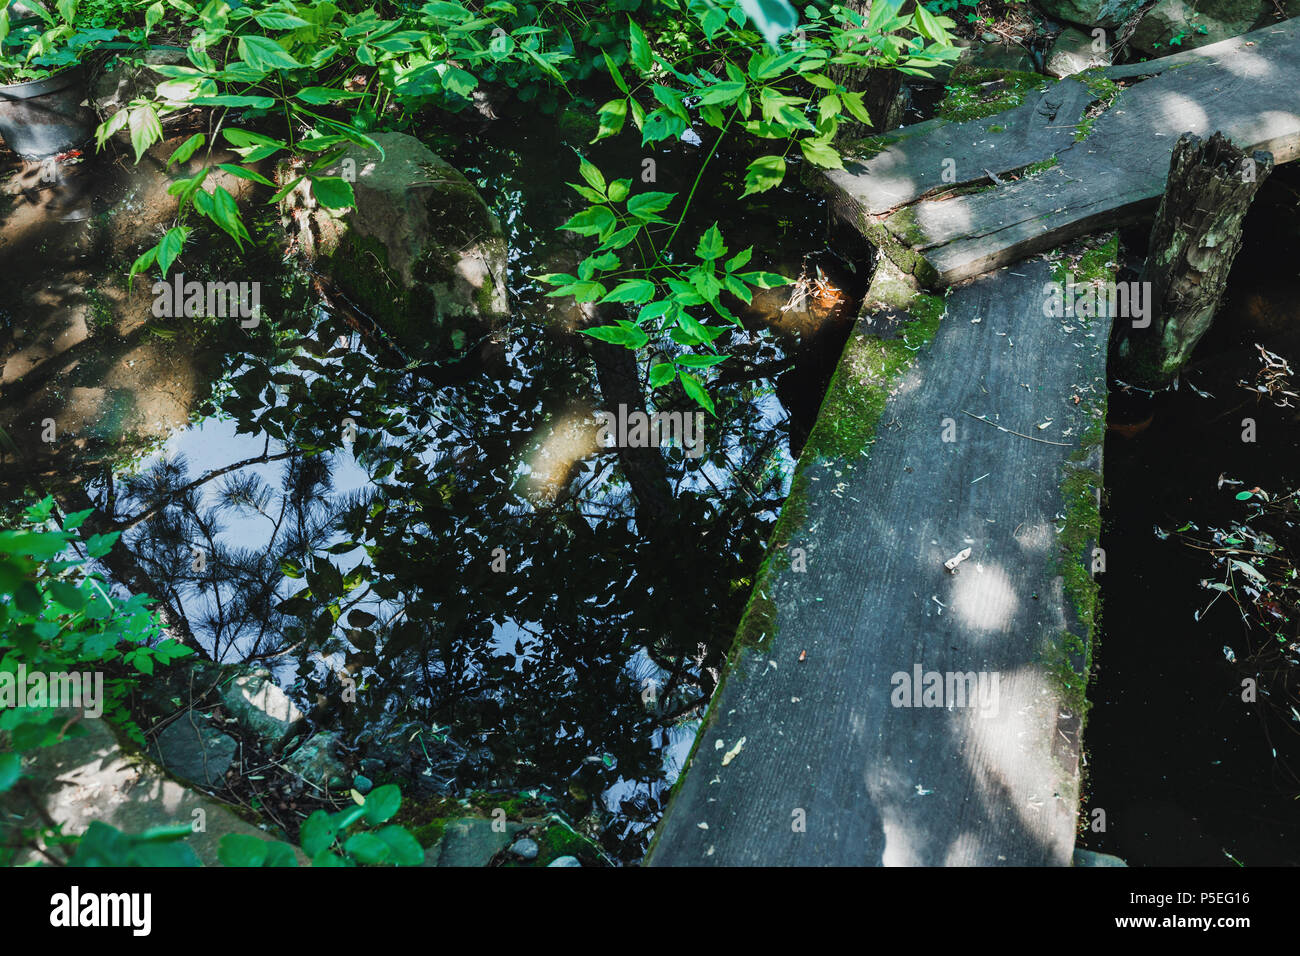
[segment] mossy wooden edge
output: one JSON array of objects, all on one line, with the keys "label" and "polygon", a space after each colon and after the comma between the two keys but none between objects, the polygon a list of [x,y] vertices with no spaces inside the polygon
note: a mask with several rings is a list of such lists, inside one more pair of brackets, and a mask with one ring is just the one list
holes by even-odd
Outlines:
[{"label": "mossy wooden edge", "polygon": [[[693,763],[699,744],[716,714],[715,706],[727,681],[744,668],[750,652],[763,647],[779,629],[779,612],[772,595],[778,576],[791,567],[786,549],[808,522],[813,470],[831,463],[850,468],[867,457],[888,398],[915,356],[933,340],[946,309],[944,296],[922,293],[912,278],[883,256],[878,263],[857,324],[844,350],[806,444],[796,466],[787,497],[768,542],[766,556],[755,577],[754,587],[694,744],[672,789],[665,817],[669,812]],[[884,337],[863,330],[869,316],[886,310],[904,318],[898,337]],[[650,860],[663,828],[658,826],[645,858]]]},{"label": "mossy wooden edge", "polygon": [[[1101,613],[1100,587],[1093,574],[1101,530],[1102,456],[1106,426],[1107,403],[1105,394],[1085,405],[1084,412],[1089,421],[1077,447],[1063,463],[1060,482],[1063,523],[1059,536],[1056,567],[1073,620],[1054,642],[1049,642],[1043,653],[1043,663],[1053,677],[1066,707],[1073,709],[1078,719],[1078,736],[1082,737],[1090,704],[1087,695],[1099,642],[1098,635]],[[1076,285],[1115,281],[1119,254],[1117,233],[1112,233],[1086,251],[1075,262],[1057,261],[1054,278],[1063,285],[1072,274]]]}]

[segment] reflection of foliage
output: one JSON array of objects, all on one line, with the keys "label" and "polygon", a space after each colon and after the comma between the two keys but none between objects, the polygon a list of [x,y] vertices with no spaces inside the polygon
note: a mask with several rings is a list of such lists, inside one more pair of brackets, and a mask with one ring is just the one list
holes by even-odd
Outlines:
[{"label": "reflection of foliage", "polygon": [[[122,527],[132,529],[127,541],[141,567],[188,623],[188,628],[216,661],[233,654],[244,660],[276,653],[289,622],[277,607],[285,597],[283,565],[301,562],[335,542],[338,516],[362,498],[357,495],[333,496],[328,459],[282,453],[262,456],[259,461],[283,460],[277,487],[249,469],[230,472],[215,483],[213,502],[204,501],[205,481],[192,479],[184,457],[163,459],[142,474],[120,480],[111,504],[115,511],[136,515],[118,520]],[[241,542],[265,533],[259,547],[232,546],[223,533],[230,520],[256,525],[237,536]]]},{"label": "reflection of foliage", "polygon": [[1236,604],[1244,625],[1245,652],[1239,655],[1229,646],[1223,653],[1241,673],[1259,681],[1259,702],[1274,709],[1291,732],[1300,733],[1300,491],[1277,497],[1258,487],[1235,494],[1250,512],[1224,529],[1201,529],[1189,524],[1177,532],[1185,544],[1208,553],[1218,580],[1201,580],[1202,587],[1217,592],[1210,606],[1224,597]]},{"label": "reflection of foliage", "polygon": [[[48,497],[25,510],[22,528],[0,531],[0,669],[16,686],[18,673],[45,675],[53,689],[54,675],[101,673],[103,700],[93,700],[94,690],[82,686],[82,710],[98,710],[140,744],[144,739],[127,711],[125,701],[143,674],[154,674],[155,667],[191,652],[170,639],[159,641],[159,625],[143,594],[124,598],[111,594],[109,585],[90,562],[106,557],[117,541],[117,534],[92,534],[82,542],[76,532],[91,514],[83,511],[56,518],[53,499]],[[10,699],[0,709],[0,794],[20,784],[22,753],[59,742],[80,732],[67,710],[54,706],[55,701],[44,699],[18,706]],[[52,845],[66,845],[68,841],[52,832]]]}]

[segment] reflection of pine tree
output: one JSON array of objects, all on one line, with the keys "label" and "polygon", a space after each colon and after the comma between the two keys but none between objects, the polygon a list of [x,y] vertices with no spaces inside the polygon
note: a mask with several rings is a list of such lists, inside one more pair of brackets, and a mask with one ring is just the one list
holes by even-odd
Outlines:
[{"label": "reflection of pine tree", "polygon": [[[340,517],[365,499],[362,493],[335,495],[328,458],[285,453],[252,459],[233,470],[225,469],[194,479],[183,455],[161,460],[144,472],[121,480],[107,505],[118,527],[126,529],[124,544],[170,606],[177,611],[202,648],[216,660],[266,659],[284,653],[295,620],[276,609],[289,593],[282,567],[289,561],[300,565],[338,539]],[[279,460],[279,480],[272,484],[250,466]]]}]

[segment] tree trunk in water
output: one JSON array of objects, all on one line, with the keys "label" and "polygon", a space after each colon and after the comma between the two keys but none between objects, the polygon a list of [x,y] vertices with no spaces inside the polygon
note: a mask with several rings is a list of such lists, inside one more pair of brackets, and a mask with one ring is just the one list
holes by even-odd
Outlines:
[{"label": "tree trunk in water", "polygon": [[1140,385],[1162,386],[1173,380],[1189,358],[1195,345],[1209,328],[1225,288],[1230,269],[1240,247],[1243,220],[1258,189],[1274,167],[1272,154],[1258,151],[1250,158],[1217,131],[1207,142],[1189,133],[1182,136],[1173,150],[1167,186],[1153,225],[1142,282],[1149,282],[1148,315],[1132,317],[1134,331],[1121,349],[1122,375]]},{"label": "tree trunk in water", "polygon": [[[618,447],[618,454],[623,473],[636,497],[638,516],[649,519],[644,530],[653,533],[667,524],[672,512],[673,497],[662,452],[657,446],[642,447]],[[607,405],[606,410],[618,417],[622,411],[644,413],[644,396],[641,389],[635,353],[622,346],[592,339],[590,345],[601,393]]]}]

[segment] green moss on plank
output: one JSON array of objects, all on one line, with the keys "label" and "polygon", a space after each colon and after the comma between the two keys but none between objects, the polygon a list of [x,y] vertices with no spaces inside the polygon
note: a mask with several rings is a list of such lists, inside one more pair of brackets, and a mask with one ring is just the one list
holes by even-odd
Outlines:
[{"label": "green moss on plank", "polygon": [[938,115],[953,122],[962,122],[980,119],[997,114],[1021,105],[1029,93],[1044,90],[1053,80],[1036,73],[985,68],[954,69],[950,82],[945,88],[946,94],[938,109]]},{"label": "green moss on plank", "polygon": [[[853,465],[866,457],[888,397],[917,353],[932,341],[947,307],[943,296],[921,293],[886,261],[881,262],[871,285],[869,307],[896,309],[910,316],[898,338],[889,339],[857,332],[852,333],[796,467],[788,495],[768,543],[766,556],[756,576],[754,589],[742,618],[708,710],[670,796],[669,810],[694,762],[699,747],[717,712],[711,704],[719,699],[726,682],[741,666],[748,650],[765,645],[778,632],[779,615],[772,591],[779,574],[790,567],[789,546],[807,525],[812,484],[809,472],[814,463],[837,462]],[[662,829],[653,838],[646,859],[652,856]]]},{"label": "green moss on plank", "polygon": [[1094,68],[1075,75],[1074,78],[1084,83],[1092,96],[1092,101],[1077,125],[1074,138],[1077,143],[1088,138],[1098,117],[1108,110],[1122,91],[1124,87],[1103,75],[1101,68]]}]

